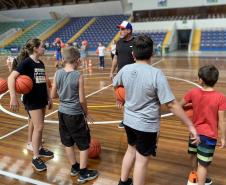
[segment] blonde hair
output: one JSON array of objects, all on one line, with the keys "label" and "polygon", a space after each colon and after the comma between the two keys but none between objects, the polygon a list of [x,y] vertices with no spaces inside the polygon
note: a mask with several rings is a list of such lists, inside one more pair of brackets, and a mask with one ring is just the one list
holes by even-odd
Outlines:
[{"label": "blonde hair", "polygon": [[67,63],[72,64],[80,58],[80,55],[79,50],[73,47],[66,47],[68,48],[63,48],[62,51],[62,55],[64,63]]}]

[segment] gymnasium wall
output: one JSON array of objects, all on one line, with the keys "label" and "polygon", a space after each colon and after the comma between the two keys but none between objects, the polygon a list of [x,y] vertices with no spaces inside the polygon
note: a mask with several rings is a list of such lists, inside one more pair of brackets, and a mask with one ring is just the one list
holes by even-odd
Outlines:
[{"label": "gymnasium wall", "polygon": [[217,0],[217,2],[213,3],[207,3],[207,0],[167,0],[167,5],[163,7],[158,6],[158,1],[160,0],[148,0],[149,1],[147,4],[147,0],[132,0],[128,0],[129,3],[132,3],[133,9],[133,11],[146,10],[162,9],[173,8],[191,7],[200,6],[204,6],[217,5],[226,4],[226,0]]},{"label": "gymnasium wall", "polygon": [[61,15],[62,16],[67,15],[71,17],[95,16],[104,15],[112,15],[123,14],[122,6],[120,1],[112,1],[108,2],[104,2],[92,3],[84,4],[72,5],[58,6],[50,7],[36,8],[24,9],[14,10],[0,11],[0,16],[3,15],[3,20],[0,21],[4,21],[4,16],[9,17],[14,19],[14,20],[19,18],[27,20],[28,19],[51,19],[49,12],[56,12],[56,13]]},{"label": "gymnasium wall", "polygon": [[192,20],[188,20],[185,22],[181,20],[179,21],[166,21],[152,22],[134,23],[133,22],[133,27],[135,31],[138,30],[172,30],[174,25],[176,26],[176,29],[192,29],[193,26],[198,29],[205,29],[222,28],[226,28],[226,18],[222,18],[220,19],[208,19]]}]

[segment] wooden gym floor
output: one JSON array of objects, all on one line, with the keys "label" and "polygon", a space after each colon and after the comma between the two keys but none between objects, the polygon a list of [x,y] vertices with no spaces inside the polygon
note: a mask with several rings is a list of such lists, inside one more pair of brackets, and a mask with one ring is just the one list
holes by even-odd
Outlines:
[{"label": "wooden gym floor", "polygon": [[[57,113],[58,99],[54,100],[54,108],[46,112],[46,121],[43,136],[45,142],[44,146],[53,151],[55,155],[53,159],[47,161],[47,171],[43,172],[37,172],[32,168],[31,163],[32,154],[26,150],[27,128],[26,114],[21,104],[19,113],[12,113],[9,109],[9,93],[1,95],[0,104],[0,185],[26,185],[30,184],[47,185],[51,184],[64,185],[76,184],[76,177],[70,177],[70,166],[65,155],[64,148],[61,143],[58,131]],[[116,108],[113,90],[111,82],[108,78],[111,62],[108,58],[106,62],[106,67],[103,71],[98,68],[98,63],[97,58],[92,57],[93,65],[89,69],[81,70],[85,78],[85,87],[89,110],[94,119],[96,124],[90,125],[92,137],[96,138],[100,141],[102,149],[100,158],[96,159],[90,159],[88,167],[99,170],[100,174],[99,178],[85,184],[89,185],[117,185],[120,175],[120,171],[122,159],[127,146],[126,136],[124,130],[117,127],[118,122],[122,119],[122,112]],[[169,114],[165,107],[162,107],[164,116],[161,121],[161,131],[157,154],[157,158],[151,158],[148,168],[146,183],[148,185],[186,185],[190,167],[189,157],[187,153],[187,144],[188,132],[186,128],[176,117]],[[177,99],[180,100],[186,91],[197,85],[197,71],[199,67],[208,64],[214,64],[220,69],[220,77],[216,89],[226,93],[225,83],[226,75],[226,63],[224,58],[220,59],[212,58],[200,58],[196,57],[190,58],[181,57],[177,58],[174,57],[170,58],[153,58],[152,63],[155,67],[161,68],[167,76],[172,89]],[[226,185],[226,175],[225,171],[226,165],[226,149],[221,149],[217,148],[212,165],[209,170],[210,175],[215,185]],[[53,77],[55,70],[53,57],[44,57],[43,60],[45,62],[48,76]],[[0,77],[6,78],[9,75],[6,64],[6,56],[0,56]]]}]

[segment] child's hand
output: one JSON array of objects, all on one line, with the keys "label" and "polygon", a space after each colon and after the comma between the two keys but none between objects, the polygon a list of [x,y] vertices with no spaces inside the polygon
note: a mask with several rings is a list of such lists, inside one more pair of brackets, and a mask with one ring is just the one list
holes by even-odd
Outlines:
[{"label": "child's hand", "polygon": [[122,108],[124,104],[123,102],[116,100],[116,104],[119,109],[123,109]]},{"label": "child's hand", "polygon": [[90,123],[90,124],[94,124],[94,121],[92,117],[88,114],[86,116],[86,121]]},{"label": "child's hand", "polygon": [[10,108],[13,112],[17,112],[19,109],[19,104],[16,98],[15,96],[15,98],[11,98],[10,101]]},{"label": "child's hand", "polygon": [[192,144],[199,144],[200,143],[200,139],[198,134],[197,133],[197,132],[194,126],[192,124],[189,128],[189,130],[191,134],[191,139],[193,140]]},{"label": "child's hand", "polygon": [[226,140],[221,138],[221,141],[220,148],[224,148],[226,144],[225,141]]},{"label": "child's hand", "polygon": [[49,110],[52,109],[53,101],[52,103],[52,98],[49,98],[48,101],[48,108]]}]

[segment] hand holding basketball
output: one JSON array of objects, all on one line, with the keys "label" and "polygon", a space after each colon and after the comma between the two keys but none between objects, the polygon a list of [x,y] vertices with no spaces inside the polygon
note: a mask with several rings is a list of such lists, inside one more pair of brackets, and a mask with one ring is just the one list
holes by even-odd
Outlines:
[{"label": "hand holding basketball", "polygon": [[120,108],[124,105],[125,101],[125,90],[123,86],[119,86],[115,89],[116,103],[119,108]]}]

